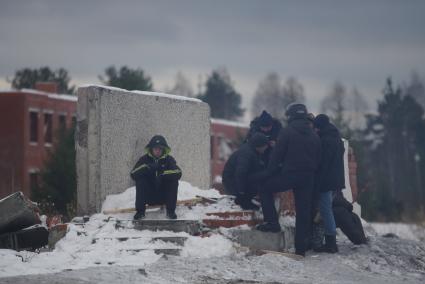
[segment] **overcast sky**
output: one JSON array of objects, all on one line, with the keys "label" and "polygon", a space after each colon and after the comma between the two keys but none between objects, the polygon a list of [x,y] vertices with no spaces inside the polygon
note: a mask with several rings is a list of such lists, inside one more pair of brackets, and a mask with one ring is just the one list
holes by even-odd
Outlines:
[{"label": "overcast sky", "polygon": [[45,65],[55,68],[64,67],[69,71],[74,84],[99,83],[97,77],[111,64],[143,68],[153,79],[155,88],[160,91],[173,84],[175,74],[180,70],[190,79],[195,90],[200,74],[204,79],[214,68],[226,67],[232,78],[236,88],[243,96],[243,105],[249,108],[251,99],[259,82],[270,71],[277,71],[283,79],[293,75],[304,85],[307,96],[307,103],[313,110],[318,108],[319,102],[335,80],[339,80],[350,88],[354,85],[373,102],[379,97],[387,76],[391,75],[395,82],[406,81],[412,70],[418,71],[421,76],[425,77],[425,1],[233,1],[57,1],[38,1],[0,0],[0,88],[7,88],[6,77],[11,78],[16,70],[25,67],[37,68]]}]

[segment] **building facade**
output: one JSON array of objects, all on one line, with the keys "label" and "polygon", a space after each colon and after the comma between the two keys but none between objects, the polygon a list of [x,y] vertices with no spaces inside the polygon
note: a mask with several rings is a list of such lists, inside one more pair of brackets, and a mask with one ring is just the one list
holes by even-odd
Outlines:
[{"label": "building facade", "polygon": [[0,199],[16,191],[21,191],[27,196],[31,196],[31,188],[35,187],[39,182],[39,175],[49,152],[52,150],[55,142],[55,133],[61,126],[66,127],[70,127],[75,120],[76,114],[76,107],[77,97],[68,95],[60,95],[56,94],[56,85],[51,83],[43,83],[36,86],[37,90],[4,91],[0,92]]}]

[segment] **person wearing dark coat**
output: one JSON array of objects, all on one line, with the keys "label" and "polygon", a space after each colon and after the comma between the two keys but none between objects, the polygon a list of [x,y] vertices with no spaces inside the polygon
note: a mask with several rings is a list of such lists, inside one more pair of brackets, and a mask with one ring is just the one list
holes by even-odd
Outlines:
[{"label": "person wearing dark coat", "polygon": [[160,135],[155,135],[145,148],[146,154],[139,159],[131,172],[131,178],[136,182],[136,198],[135,203],[136,209],[135,220],[145,218],[145,212],[146,204],[153,205],[166,205],[166,216],[170,219],[177,219],[175,212],[177,200],[178,182],[182,175],[181,169],[177,165],[175,160],[170,154],[171,149],[168,145],[164,137]]},{"label": "person wearing dark coat", "polygon": [[288,120],[288,126],[281,130],[276,145],[273,150],[267,167],[267,171],[271,177],[266,180],[259,192],[264,218],[264,223],[257,226],[258,230],[266,232],[278,232],[281,230],[274,202],[273,193],[285,191],[292,189],[295,197],[296,217],[296,222],[295,243],[296,253],[300,255],[305,255],[308,239],[310,235],[311,223],[312,198],[316,173],[319,165],[321,152],[320,147],[320,139],[311,127],[307,118],[308,113],[305,105],[295,103],[288,106],[286,113]]},{"label": "person wearing dark coat", "polygon": [[332,206],[335,219],[336,226],[345,234],[352,243],[357,245],[362,244],[366,244],[367,241],[360,218],[353,212],[353,205],[344,198],[341,191],[337,191],[334,195]]},{"label": "person wearing dark coat", "polygon": [[279,133],[282,128],[282,124],[276,119],[271,116],[267,111],[263,110],[262,114],[250,122],[250,128],[246,137],[245,141],[249,141],[250,138],[256,133],[262,133],[268,138],[269,142],[269,146],[264,153],[262,158],[266,163],[269,161],[272,150],[276,143]]},{"label": "person wearing dark coat", "polygon": [[336,227],[335,220],[332,209],[333,192],[342,190],[345,186],[344,167],[344,145],[338,130],[330,121],[328,116],[324,114],[319,114],[314,121],[314,126],[321,140],[321,148],[322,152],[321,156],[321,160],[318,173],[318,177],[316,185],[316,189],[319,195],[319,210],[322,218],[325,231],[325,245],[315,249],[316,252],[322,252],[335,253],[339,251],[336,242]]},{"label": "person wearing dark coat", "polygon": [[239,205],[242,209],[247,210],[253,209],[258,211],[259,207],[251,202],[252,198],[258,194],[258,183],[261,179],[261,175],[264,174],[265,164],[261,157],[262,153],[267,149],[269,140],[263,133],[255,133],[248,142],[244,144],[236,151],[231,155],[225,165],[222,176],[225,193],[236,196],[235,203]]}]

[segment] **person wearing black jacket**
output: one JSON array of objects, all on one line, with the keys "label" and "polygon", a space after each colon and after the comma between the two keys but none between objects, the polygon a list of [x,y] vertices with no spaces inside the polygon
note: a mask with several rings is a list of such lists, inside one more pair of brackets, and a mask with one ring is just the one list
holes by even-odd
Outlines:
[{"label": "person wearing black jacket", "polygon": [[353,211],[353,205],[348,201],[344,197],[341,191],[335,192],[332,204],[333,212],[335,219],[335,223],[338,228],[345,234],[352,243],[358,245],[367,243],[367,239],[364,232],[361,220]]},{"label": "person wearing black jacket", "polygon": [[225,192],[228,194],[236,196],[235,203],[241,206],[242,209],[247,210],[251,209],[258,210],[258,206],[252,203],[252,198],[258,194],[258,183],[261,178],[262,173],[265,169],[265,164],[260,155],[268,148],[268,139],[263,133],[255,133],[248,142],[244,144],[236,151],[232,154],[226,163],[222,175]]},{"label": "person wearing black jacket", "polygon": [[249,131],[246,137],[245,141],[249,141],[250,138],[256,133],[262,133],[267,137],[269,142],[269,146],[262,155],[262,158],[267,164],[269,160],[271,152],[276,143],[279,133],[282,128],[282,124],[276,119],[271,116],[267,111],[263,110],[260,116],[256,117],[255,119],[251,121]]},{"label": "person wearing black jacket", "polygon": [[274,206],[274,202],[273,193],[285,191],[292,189],[294,193],[296,212],[296,224],[295,243],[296,253],[300,255],[304,255],[307,248],[307,241],[311,228],[311,220],[312,200],[315,178],[319,164],[321,151],[320,148],[320,139],[311,127],[307,118],[308,113],[305,105],[295,103],[288,106],[286,113],[288,120],[288,126],[281,130],[276,145],[273,149],[267,169],[267,171],[271,177],[266,180],[259,193],[264,217],[264,223],[256,227],[258,230],[268,232],[279,232],[281,229],[279,224],[278,215]]},{"label": "person wearing black jacket", "polygon": [[336,227],[335,220],[332,209],[333,192],[342,190],[345,186],[344,167],[344,146],[338,129],[329,121],[329,117],[324,114],[319,114],[314,121],[314,126],[320,138],[322,151],[321,160],[318,173],[318,178],[316,188],[319,194],[319,210],[323,221],[325,232],[325,245],[315,249],[316,252],[322,252],[335,253],[339,251],[336,243]]},{"label": "person wearing black jacket", "polygon": [[175,159],[169,154],[171,150],[164,137],[159,134],[153,137],[145,148],[146,154],[141,157],[136,164],[131,172],[131,177],[136,183],[136,198],[135,202],[136,208],[135,220],[145,218],[145,210],[146,204],[153,205],[166,205],[167,218],[172,219],[177,219],[175,212],[177,199],[178,181],[182,175],[181,169],[177,165]]}]

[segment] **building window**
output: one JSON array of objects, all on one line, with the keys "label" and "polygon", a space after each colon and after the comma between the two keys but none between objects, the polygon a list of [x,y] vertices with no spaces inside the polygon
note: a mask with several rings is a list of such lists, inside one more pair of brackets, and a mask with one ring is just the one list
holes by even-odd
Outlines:
[{"label": "building window", "polygon": [[30,172],[29,175],[29,180],[30,190],[33,191],[38,189],[39,187],[39,174],[36,172]]},{"label": "building window", "polygon": [[45,113],[44,116],[44,139],[45,143],[51,144],[53,140],[52,123],[52,114],[50,113]]},{"label": "building window", "polygon": [[66,115],[64,114],[60,114],[58,118],[59,122],[59,128],[61,129],[65,129],[66,127]]},{"label": "building window", "polygon": [[72,117],[72,127],[75,127],[76,125],[77,119],[75,114],[73,114]]},{"label": "building window", "polygon": [[37,143],[38,141],[38,112],[32,111],[30,113],[30,142],[33,143]]}]

